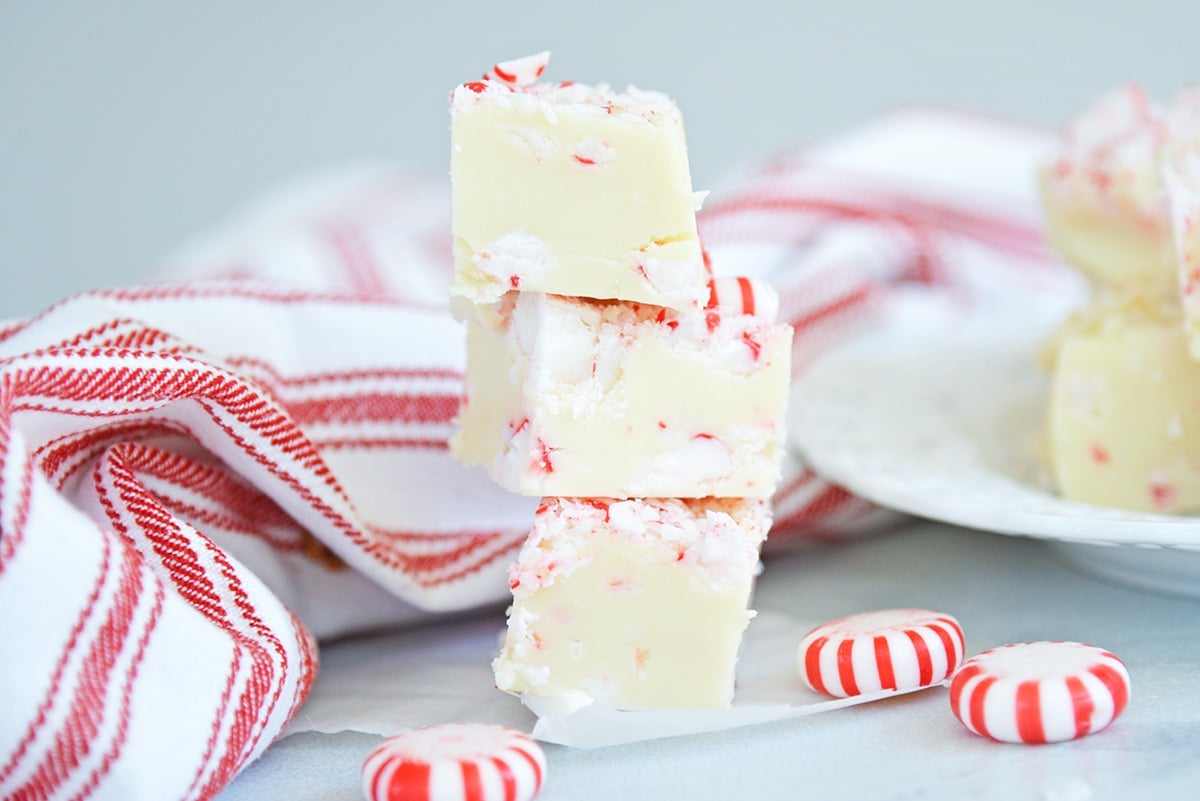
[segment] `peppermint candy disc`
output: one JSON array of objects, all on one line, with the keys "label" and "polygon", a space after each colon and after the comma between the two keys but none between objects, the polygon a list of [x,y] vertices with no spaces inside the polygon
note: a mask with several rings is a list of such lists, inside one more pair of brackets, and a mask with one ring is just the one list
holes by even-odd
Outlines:
[{"label": "peppermint candy disc", "polygon": [[799,646],[800,672],[805,683],[815,691],[839,698],[884,690],[909,690],[933,685],[945,680],[959,664],[965,655],[964,635],[960,626],[952,616],[936,611],[915,609],[891,609],[857,614],[829,622],[815,628],[804,637]]},{"label": "peppermint candy disc", "polygon": [[772,322],[778,312],[779,304],[778,295],[774,288],[764,282],[742,276],[724,276],[711,279],[709,283],[710,295],[706,309],[720,311],[740,315],[751,315]]},{"label": "peppermint candy disc", "polygon": [[512,88],[519,88],[527,86],[535,82],[543,73],[548,63],[550,55],[549,51],[543,51],[536,54],[498,63],[493,66],[484,76],[484,80],[493,80],[498,81]]},{"label": "peppermint candy disc", "polygon": [[1072,740],[1104,729],[1124,710],[1131,693],[1130,677],[1121,659],[1103,649],[1075,642],[1042,642],[1006,645],[986,651],[966,661],[950,682],[950,701],[953,713],[971,732],[1003,742],[1037,744]]},{"label": "peppermint candy disc", "polygon": [[528,801],[538,793],[546,772],[546,761],[541,747],[528,736],[505,726],[471,723],[432,726],[410,731],[385,740],[365,759],[362,770],[362,788],[367,801]]}]

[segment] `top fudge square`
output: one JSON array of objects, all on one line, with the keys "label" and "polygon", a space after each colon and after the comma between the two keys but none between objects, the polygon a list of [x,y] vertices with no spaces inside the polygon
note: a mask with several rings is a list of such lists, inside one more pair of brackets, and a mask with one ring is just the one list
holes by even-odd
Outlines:
[{"label": "top fudge square", "polygon": [[697,233],[695,211],[699,196],[692,191],[682,118],[677,106],[665,95],[630,88],[623,92],[571,82],[516,86],[492,79],[461,84],[452,95],[452,169],[455,270],[451,294],[473,303],[491,303],[513,290],[639,302],[679,309],[703,307],[708,295],[708,275]]}]

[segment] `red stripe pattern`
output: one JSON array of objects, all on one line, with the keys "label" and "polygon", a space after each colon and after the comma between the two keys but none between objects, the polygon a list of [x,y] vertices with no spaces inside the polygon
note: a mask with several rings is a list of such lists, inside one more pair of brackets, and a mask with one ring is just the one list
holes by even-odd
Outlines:
[{"label": "red stripe pattern", "polygon": [[363,791],[368,801],[528,801],[538,793],[546,777],[546,760],[541,747],[527,735],[503,726],[467,723],[432,726],[407,732],[388,739],[375,748],[362,764],[361,779]]},{"label": "red stripe pattern", "polygon": [[[445,307],[453,264],[448,183],[442,174],[385,168],[336,173],[262,201],[227,228],[172,258],[161,274],[171,282],[82,293],[23,320],[0,324],[0,596],[21,601],[0,606],[0,643],[23,658],[0,685],[0,798],[122,798],[131,786],[151,798],[210,799],[278,735],[310,691],[317,663],[316,640],[507,598],[506,566],[521,544],[536,501],[511,496],[454,462],[446,448],[462,392],[462,332]],[[990,170],[999,148],[1008,148],[1003,164],[1035,159],[1044,142],[952,114],[888,117],[857,133],[852,150],[785,157],[708,202],[698,221],[706,244],[722,277],[714,279],[718,305],[765,314],[778,298],[777,318],[795,326],[795,371],[875,322],[895,291],[947,291],[975,303],[996,285],[1039,292],[1050,276],[1033,209],[1012,200],[1028,179],[1014,170],[1005,187]],[[859,538],[888,523],[891,516],[789,459],[778,494],[771,545]],[[953,175],[912,174],[902,143],[916,141],[924,153],[954,149]],[[498,65],[491,82],[529,80],[543,61]],[[494,764],[469,779],[483,787],[496,775],[506,795],[522,784]],[[917,681],[937,681],[920,667],[948,650],[944,640],[924,639]],[[889,657],[919,648],[888,639]],[[867,175],[846,170],[847,163],[876,164]],[[860,690],[870,686],[856,667],[851,678]],[[837,672],[813,675],[841,688]],[[1083,684],[1114,682],[1103,670]]]},{"label": "red stripe pattern", "polygon": [[1130,677],[1123,661],[1107,650],[1076,642],[1044,641],[1001,646],[984,652],[966,661],[950,683],[950,701],[953,714],[973,733],[1002,742],[1040,744],[1072,740],[1102,730],[1112,723],[1127,706],[1131,691]]},{"label": "red stripe pattern", "polygon": [[779,308],[779,300],[777,292],[767,283],[744,276],[723,276],[714,278],[709,281],[709,299],[706,309],[736,315],[748,315],[755,316],[774,322]]},{"label": "red stripe pattern", "polygon": [[912,609],[892,609],[857,614],[831,621],[815,628],[802,639],[799,648],[800,672],[805,683],[816,692],[837,697],[846,697],[889,690],[911,690],[942,683],[953,673],[964,657],[965,643],[961,627],[953,617],[940,612]]}]

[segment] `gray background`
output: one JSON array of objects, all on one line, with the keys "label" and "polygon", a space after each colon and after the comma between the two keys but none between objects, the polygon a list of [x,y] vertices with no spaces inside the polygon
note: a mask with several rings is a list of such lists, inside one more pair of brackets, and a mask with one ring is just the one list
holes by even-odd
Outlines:
[{"label": "gray background", "polygon": [[239,201],[299,171],[364,159],[407,160],[442,171],[447,163],[447,92],[498,60],[547,48],[554,52],[550,76],[662,89],[675,96],[686,114],[695,184],[700,189],[781,147],[828,136],[890,105],[914,102],[954,104],[1053,126],[1112,83],[1134,77],[1161,96],[1200,72],[1196,43],[1200,4],[1189,2],[1067,2],[933,2],[740,0],[735,3],[608,0],[575,4],[534,0],[513,3],[295,2],[47,2],[0,0],[0,319],[32,314],[70,291],[143,279],[181,239],[218,221]]}]

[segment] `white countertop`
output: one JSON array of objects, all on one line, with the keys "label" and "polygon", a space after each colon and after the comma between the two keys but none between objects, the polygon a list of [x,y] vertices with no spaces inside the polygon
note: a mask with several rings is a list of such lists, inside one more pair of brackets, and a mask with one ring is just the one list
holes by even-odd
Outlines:
[{"label": "white countertop", "polygon": [[[1000,745],[969,734],[952,715],[944,688],[815,716],[722,732],[589,750],[547,746],[548,779],[539,798],[549,801],[600,798],[749,798],[894,799],[1025,798],[1052,801],[1193,797],[1200,784],[1200,687],[1195,679],[1200,657],[1200,601],[1126,588],[1080,572],[1050,543],[914,521],[895,533],[862,542],[792,553],[769,560],[756,594],[756,607],[799,617],[825,619],[865,610],[902,606],[928,607],[956,615],[965,629],[968,655],[1004,643],[1043,639],[1075,639],[1112,649],[1127,663],[1134,687],[1129,708],[1108,730],[1077,741],[1044,746]],[[281,739],[219,796],[220,801],[279,798],[313,801],[358,801],[360,762],[381,738],[352,732],[331,735],[307,733]]]}]

